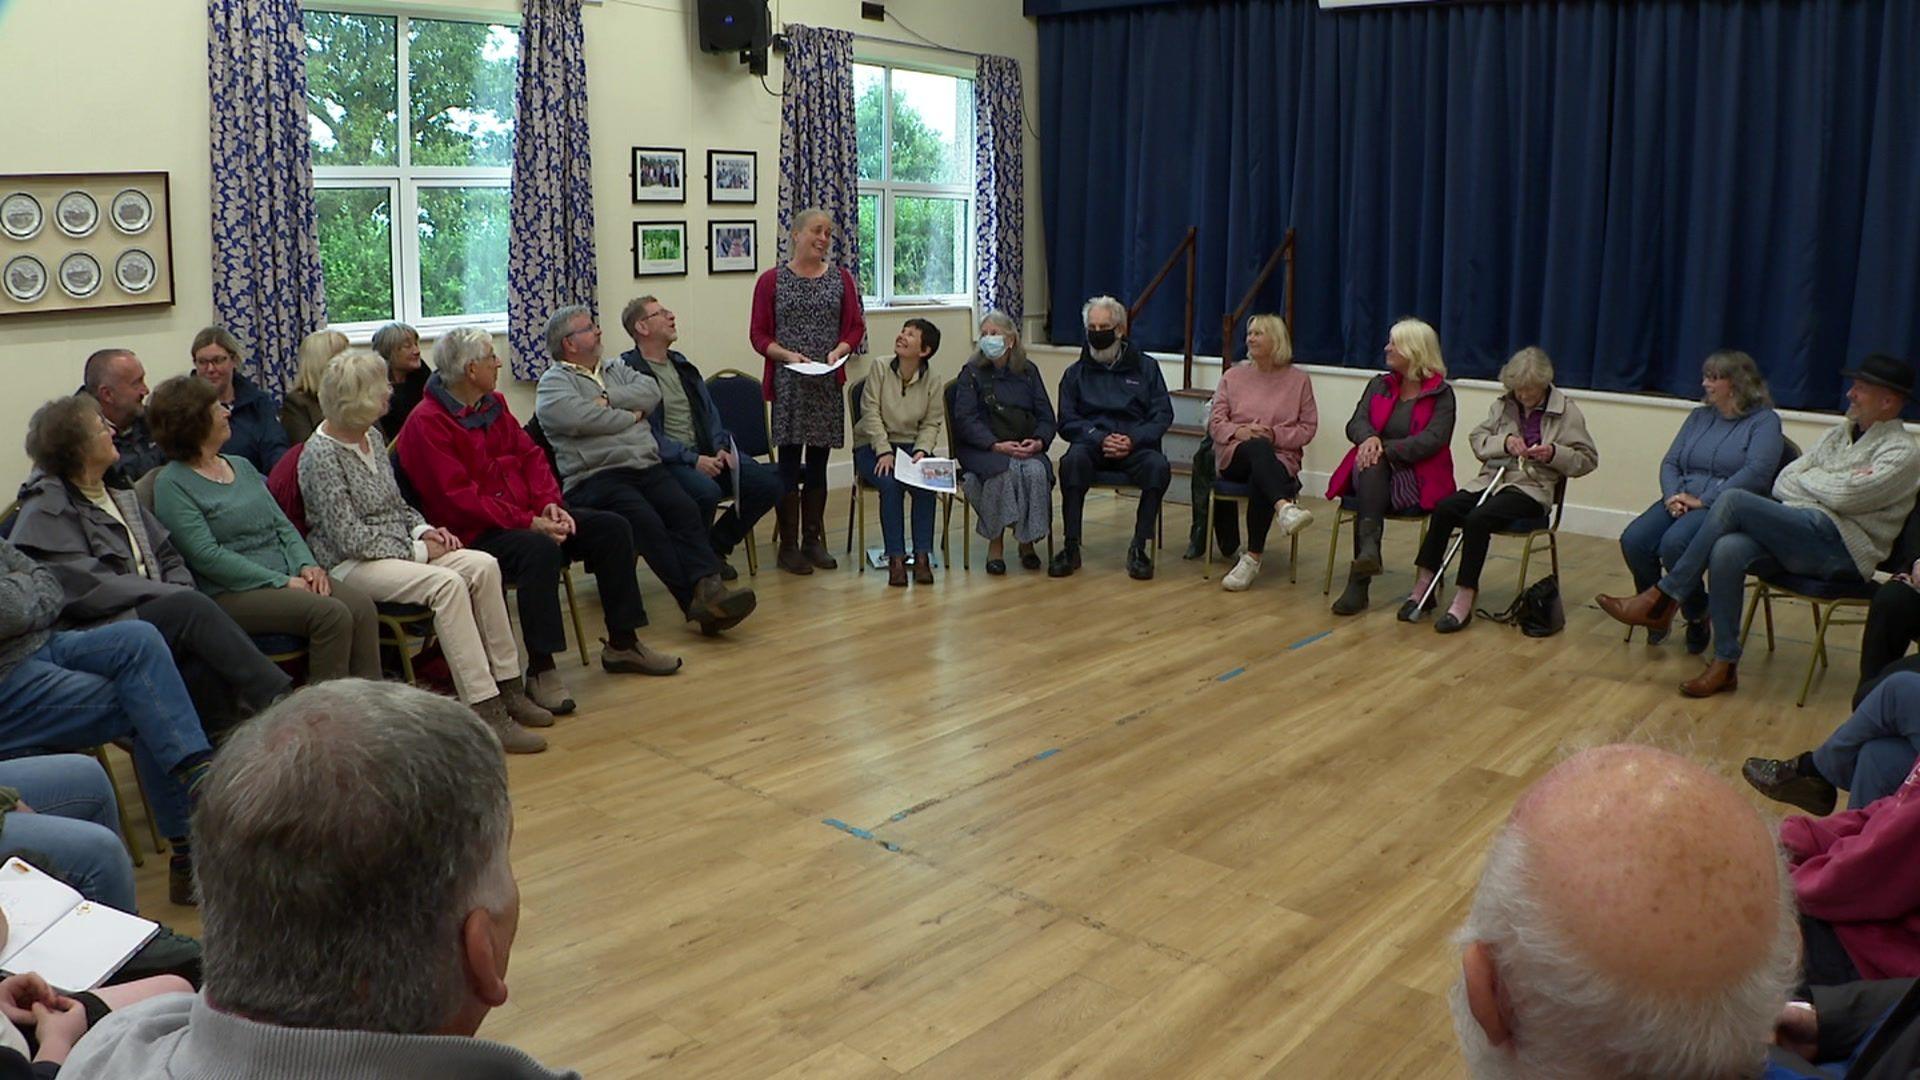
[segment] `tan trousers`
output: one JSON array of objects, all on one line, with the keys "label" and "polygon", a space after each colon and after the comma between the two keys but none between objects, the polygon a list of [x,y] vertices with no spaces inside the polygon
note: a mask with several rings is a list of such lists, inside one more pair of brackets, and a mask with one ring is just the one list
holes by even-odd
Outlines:
[{"label": "tan trousers", "polygon": [[337,580],[329,596],[288,588],[267,588],[219,594],[213,599],[244,630],[253,635],[276,634],[305,638],[307,643],[309,683],[350,676],[378,680],[382,676],[374,601],[362,589]]},{"label": "tan trousers", "polygon": [[353,585],[378,601],[423,604],[433,609],[435,627],[459,697],[469,706],[498,696],[498,682],[520,677],[520,659],[507,612],[499,566],[494,556],[467,547],[443,555],[429,564],[397,559],[362,561],[345,575]]}]

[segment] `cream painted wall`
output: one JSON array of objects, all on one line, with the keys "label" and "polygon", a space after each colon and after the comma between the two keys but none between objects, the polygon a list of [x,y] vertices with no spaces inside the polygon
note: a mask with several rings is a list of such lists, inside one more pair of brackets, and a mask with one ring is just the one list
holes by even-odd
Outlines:
[{"label": "cream painted wall", "polygon": [[[205,5],[199,0],[14,0],[0,8],[0,99],[12,103],[0,148],[0,173],[161,169],[171,173],[176,306],[121,315],[39,316],[0,321],[0,366],[8,387],[0,402],[0,488],[9,493],[28,469],[19,436],[37,404],[77,387],[84,356],[101,345],[129,346],[142,356],[152,381],[187,370],[187,342],[211,318]],[[754,216],[760,222],[763,269],[775,250],[780,104],[735,58],[698,52],[692,0],[611,0],[585,8],[601,312],[611,353],[631,346],[615,322],[626,299],[652,291],[679,314],[683,350],[706,369],[759,367],[745,339],[753,276],[707,276],[704,251],[706,221]],[[1021,65],[1030,115],[1037,104],[1036,33],[1017,0],[893,0],[887,6],[920,33],[955,48],[1013,56]],[[629,193],[629,150],[635,144],[687,148],[690,196],[685,206],[633,205]],[[635,220],[686,220],[690,239],[688,277],[634,279],[630,240]],[[759,154],[760,199],[755,207],[707,206],[703,190],[707,148],[754,150]],[[792,22],[908,39],[898,24],[862,21],[857,0],[774,0],[775,25]],[[1028,312],[1043,310],[1037,142],[1026,141]],[[861,42],[861,58],[971,72],[972,57],[923,48]],[[398,6],[360,0],[350,6],[480,14],[518,11],[512,0],[418,0]],[[926,312],[949,339],[942,359],[962,357],[971,339],[971,312]],[[77,77],[70,43],[116,58],[104,77]],[[907,313],[869,312],[876,349],[886,350]],[[530,412],[530,385],[507,390],[516,413]],[[783,79],[777,55],[767,82],[777,92]]]}]

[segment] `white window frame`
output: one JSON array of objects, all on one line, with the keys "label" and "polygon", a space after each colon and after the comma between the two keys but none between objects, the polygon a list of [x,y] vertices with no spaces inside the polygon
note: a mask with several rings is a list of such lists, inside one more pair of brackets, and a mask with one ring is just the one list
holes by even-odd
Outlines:
[{"label": "white window frame", "polygon": [[330,324],[356,341],[370,338],[374,331],[392,320],[409,324],[428,340],[449,329],[475,325],[494,333],[506,333],[507,311],[427,317],[422,314],[418,191],[423,188],[448,187],[509,189],[511,166],[413,166],[411,160],[409,23],[415,18],[438,22],[468,22],[519,27],[519,16],[504,12],[494,15],[365,4],[315,2],[301,6],[306,11],[395,19],[396,23],[396,164],[375,166],[313,166],[315,189],[385,190],[391,209],[391,261],[395,310],[390,318]]},{"label": "white window frame", "polygon": [[[972,83],[976,79],[950,70],[874,58],[855,57],[855,64],[882,70],[881,162],[883,176],[879,179],[860,179],[857,188],[857,196],[876,195],[879,212],[875,223],[874,282],[878,294],[863,297],[866,308],[971,308],[973,303],[975,246],[973,239],[978,230],[975,184],[936,184],[893,181],[891,160],[892,80],[894,70],[908,70]],[[965,202],[965,220],[962,227],[961,292],[951,294],[918,295],[894,293],[893,261],[894,199],[900,196],[958,198]]]}]

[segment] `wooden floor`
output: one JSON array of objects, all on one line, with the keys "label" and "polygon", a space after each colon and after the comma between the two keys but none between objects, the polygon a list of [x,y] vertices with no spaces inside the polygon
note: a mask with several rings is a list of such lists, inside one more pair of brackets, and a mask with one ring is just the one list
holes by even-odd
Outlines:
[{"label": "wooden floor", "polygon": [[[1327,513],[1303,535],[1300,583],[1287,584],[1281,545],[1251,592],[1228,595],[1170,546],[1152,583],[1128,581],[1121,565],[1133,503],[1097,494],[1089,502],[1087,569],[1067,582],[1015,569],[1005,579],[954,569],[932,587],[897,590],[850,568],[799,579],[762,566],[759,613],[728,639],[706,641],[678,626],[670,600],[649,584],[650,642],[685,655],[687,669],[667,680],[566,669],[582,708],[553,730],[550,752],[511,760],[523,915],[510,978],[512,999],[481,1032],[593,1077],[1450,1077],[1460,1075],[1444,999],[1458,965],[1447,937],[1460,921],[1490,833],[1528,782],[1572,750],[1621,739],[1658,743],[1734,778],[1745,755],[1805,749],[1842,718],[1855,673],[1857,631],[1845,631],[1805,710],[1792,705],[1809,652],[1811,619],[1783,609],[1779,652],[1754,642],[1738,694],[1694,703],[1674,691],[1698,666],[1679,646],[1627,645],[1589,597],[1628,588],[1614,543],[1571,535],[1563,541],[1568,632],[1541,642],[1486,622],[1450,638],[1393,620],[1406,572],[1377,579],[1374,609],[1354,619],[1332,617],[1320,589],[1328,538]],[[161,860],[140,875],[148,913],[194,932],[198,916],[165,903]],[[1490,605],[1511,599],[1517,544],[1497,540],[1485,576]],[[1388,526],[1389,565],[1411,562],[1413,529]],[[1169,506],[1169,531],[1184,536],[1186,507]]]}]

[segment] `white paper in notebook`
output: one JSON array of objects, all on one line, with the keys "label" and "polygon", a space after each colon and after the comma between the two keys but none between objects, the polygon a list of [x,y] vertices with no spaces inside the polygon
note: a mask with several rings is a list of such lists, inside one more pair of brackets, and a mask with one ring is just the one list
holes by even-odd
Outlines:
[{"label": "white paper in notebook", "polygon": [[67,990],[92,989],[117,970],[158,932],[158,923],[86,900],[75,890],[15,857],[0,866],[0,908],[8,921],[4,948],[0,948],[0,968],[11,973],[37,972],[53,986]]}]

